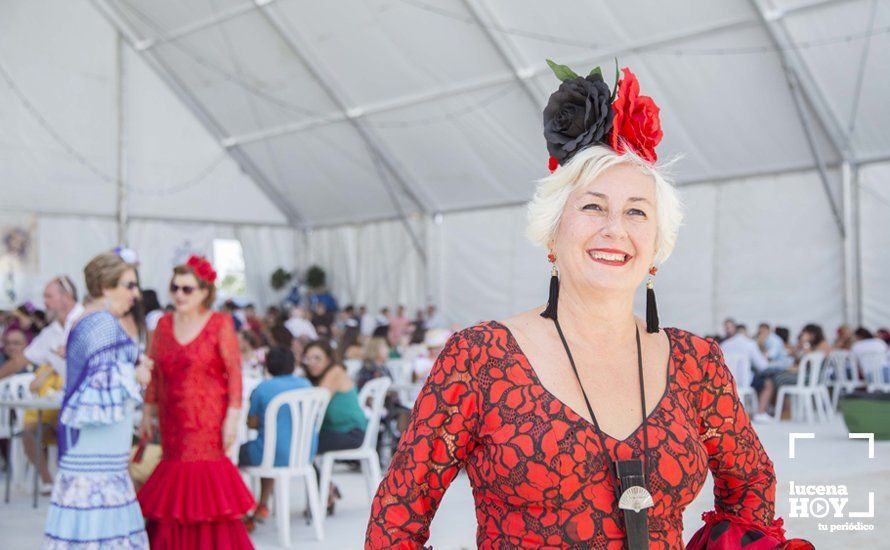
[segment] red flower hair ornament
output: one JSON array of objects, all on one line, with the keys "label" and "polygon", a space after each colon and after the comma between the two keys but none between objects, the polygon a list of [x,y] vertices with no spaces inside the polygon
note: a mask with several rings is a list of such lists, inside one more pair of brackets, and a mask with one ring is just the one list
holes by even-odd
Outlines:
[{"label": "red flower hair ornament", "polygon": [[217,277],[217,274],[208,260],[201,256],[191,255],[185,264],[192,268],[195,276],[209,285],[213,285]]},{"label": "red flower hair ornament", "polygon": [[601,69],[597,67],[585,77],[579,76],[566,66],[546,60],[554,73],[562,82],[558,90],[551,95],[543,112],[544,134],[550,156],[548,166],[552,172],[569,160],[579,151],[593,145],[608,146],[620,154],[629,149],[652,164],[658,159],[655,149],[663,137],[659,115],[660,110],[651,97],[640,94],[639,82],[629,68],[622,68],[623,78],[619,79],[618,67],[616,62],[616,86],[610,91],[603,78]]}]

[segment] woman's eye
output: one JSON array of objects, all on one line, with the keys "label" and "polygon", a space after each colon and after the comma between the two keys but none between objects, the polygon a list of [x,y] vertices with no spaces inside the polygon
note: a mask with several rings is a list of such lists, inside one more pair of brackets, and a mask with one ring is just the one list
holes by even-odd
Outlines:
[{"label": "woman's eye", "polygon": [[601,211],[602,209],[598,204],[594,203],[590,203],[582,207],[582,210],[586,210]]},{"label": "woman's eye", "polygon": [[646,217],[646,213],[641,210],[637,209],[631,209],[627,212],[633,215],[638,216]]}]

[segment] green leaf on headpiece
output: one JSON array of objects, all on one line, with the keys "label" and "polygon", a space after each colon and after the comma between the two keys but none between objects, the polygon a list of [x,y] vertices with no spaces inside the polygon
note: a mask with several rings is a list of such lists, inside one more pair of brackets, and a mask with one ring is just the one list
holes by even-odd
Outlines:
[{"label": "green leaf on headpiece", "polygon": [[602,77],[602,72],[601,68],[598,66],[593,69],[590,72],[588,76],[590,76],[599,75],[601,79]]},{"label": "green leaf on headpiece", "polygon": [[580,77],[574,71],[567,66],[558,64],[549,59],[545,60],[549,66],[554,73],[556,77],[562,81],[572,80],[572,79]]},{"label": "green leaf on headpiece", "polygon": [[616,73],[615,81],[613,89],[611,96],[611,101],[614,102],[617,93],[618,85],[620,77],[620,73],[618,65],[617,56],[615,59],[615,70],[616,68],[615,75]]}]

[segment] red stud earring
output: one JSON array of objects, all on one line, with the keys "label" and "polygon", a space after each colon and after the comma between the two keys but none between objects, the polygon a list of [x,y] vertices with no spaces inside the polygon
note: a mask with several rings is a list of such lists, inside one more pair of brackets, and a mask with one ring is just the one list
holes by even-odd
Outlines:
[{"label": "red stud earring", "polygon": [[655,276],[658,270],[658,268],[654,266],[650,268],[649,273],[651,276]]},{"label": "red stud earring", "polygon": [[551,263],[555,263],[556,258],[554,254],[551,252],[552,253],[548,253],[547,257],[549,262]]}]

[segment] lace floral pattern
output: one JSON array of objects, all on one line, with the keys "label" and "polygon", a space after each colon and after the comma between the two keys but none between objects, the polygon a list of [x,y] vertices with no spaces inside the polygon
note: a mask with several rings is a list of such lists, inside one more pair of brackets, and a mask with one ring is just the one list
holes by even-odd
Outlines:
[{"label": "lace floral pattern", "polygon": [[226,314],[214,312],[198,336],[183,346],[174,337],[172,315],[162,317],[153,336],[151,355],[155,362],[152,380],[146,395],[146,403],[157,403],[164,458],[176,460],[212,460],[224,458],[222,443],[222,425],[228,406],[240,408],[242,398],[240,362],[240,353],[232,319]]},{"label": "lace floral pattern", "polygon": [[87,476],[80,474],[72,474],[63,470],[59,472],[51,497],[53,503],[60,507],[66,508],[89,509],[103,509],[124,506],[135,502],[135,495],[127,470],[111,473],[98,473]]},{"label": "lace floral pattern", "polygon": [[[622,441],[601,432],[607,449],[603,449],[596,427],[553,396],[542,385],[509,330],[495,321],[468,328],[452,337],[437,360],[414,407],[412,419],[374,499],[366,537],[366,548],[420,548],[428,540],[430,523],[444,493],[461,468],[466,467],[476,503],[477,543],[480,548],[526,547],[620,549],[625,547],[623,519],[618,510],[614,476],[609,472],[604,450],[616,460],[642,454],[642,426]],[[649,484],[656,505],[649,510],[650,548],[657,550],[682,548],[682,511],[699,493],[710,469],[715,479],[715,507],[767,529],[773,522],[775,480],[773,469],[741,405],[717,344],[678,329],[665,329],[672,346],[666,392],[649,417],[647,431],[650,451]]]}]

